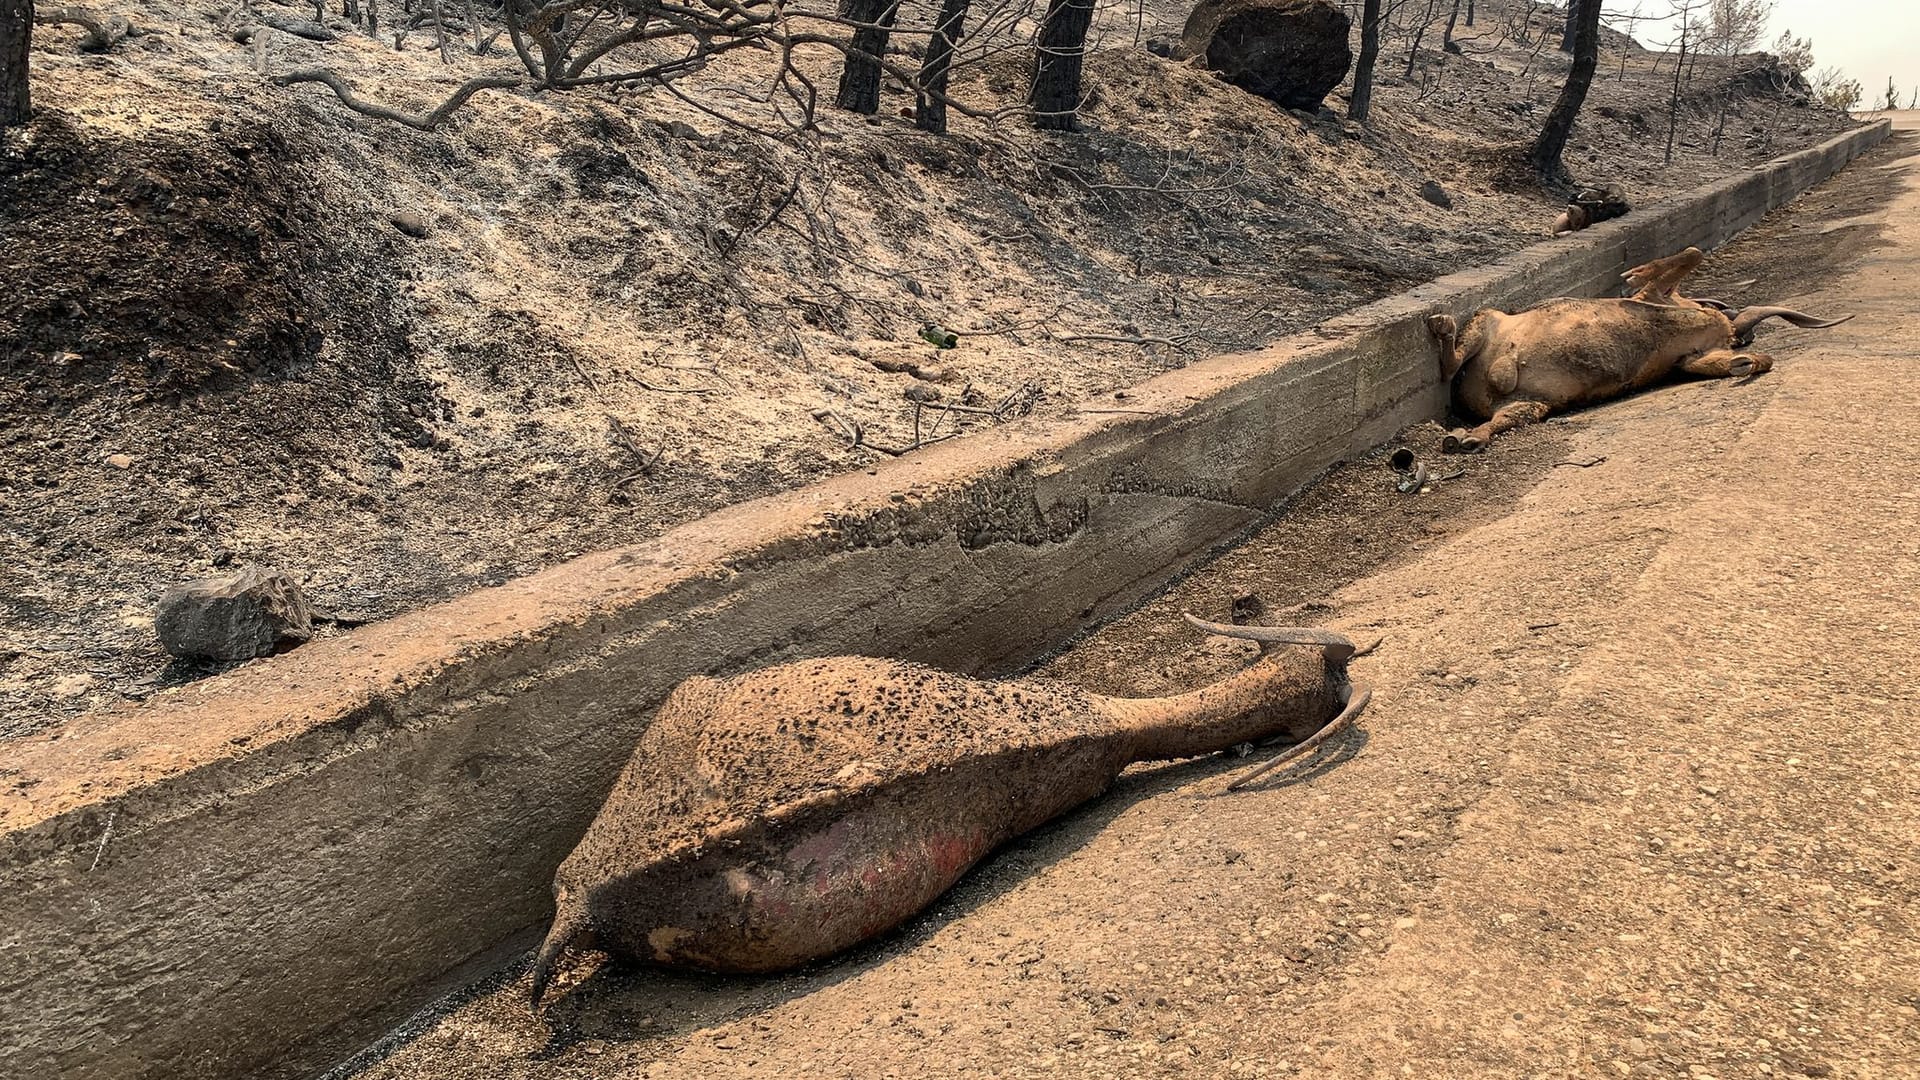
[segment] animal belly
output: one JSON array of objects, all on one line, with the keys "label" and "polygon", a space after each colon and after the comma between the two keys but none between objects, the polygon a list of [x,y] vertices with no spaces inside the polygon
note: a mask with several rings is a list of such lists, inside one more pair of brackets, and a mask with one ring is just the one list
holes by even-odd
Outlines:
[{"label": "animal belly", "polygon": [[661,867],[620,884],[632,902],[616,905],[623,913],[616,926],[597,926],[602,942],[663,966],[735,973],[762,973],[794,968],[839,952],[891,930],[928,906],[978,861],[1005,842],[1101,792],[1120,766],[1101,760],[1064,786],[1056,770],[1037,770],[1029,779],[1048,785],[1040,799],[1013,790],[1019,778],[1002,775],[986,786],[953,774],[910,791],[873,791],[852,805],[826,810],[735,850],[714,850],[687,864]]},{"label": "animal belly", "polygon": [[793,838],[791,845],[752,860],[712,865],[681,894],[686,903],[646,929],[641,955],[663,965],[727,972],[768,972],[799,966],[841,951],[886,932],[922,910],[1005,838],[972,822],[933,821],[906,823],[873,815],[855,815]]}]

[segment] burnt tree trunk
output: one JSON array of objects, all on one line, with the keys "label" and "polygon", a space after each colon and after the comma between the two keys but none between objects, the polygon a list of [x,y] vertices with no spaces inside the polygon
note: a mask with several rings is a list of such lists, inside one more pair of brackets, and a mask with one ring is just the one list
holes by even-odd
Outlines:
[{"label": "burnt tree trunk", "polygon": [[1529,155],[1530,164],[1540,177],[1551,182],[1565,182],[1568,174],[1561,157],[1591,84],[1597,67],[1599,26],[1602,5],[1595,0],[1581,4],[1575,36],[1573,64],[1561,93]]},{"label": "burnt tree trunk", "polygon": [[920,88],[915,113],[915,124],[919,129],[937,134],[945,134],[947,127],[945,99],[954,50],[963,32],[971,0],[944,0],[934,33],[929,41],[918,79]]},{"label": "burnt tree trunk", "polygon": [[1467,0],[1466,4],[1465,25],[1470,28],[1475,27],[1475,0]]},{"label": "burnt tree trunk", "polygon": [[1381,0],[1365,0],[1362,12],[1361,46],[1354,72],[1353,88],[1348,111],[1349,118],[1358,123],[1366,123],[1370,106],[1374,71],[1380,48]]},{"label": "burnt tree trunk", "polygon": [[1574,52],[1576,47],[1576,28],[1587,5],[1586,0],[1567,0],[1567,13],[1559,49],[1563,52]]},{"label": "burnt tree trunk", "polygon": [[0,0],[0,127],[25,124],[30,116],[30,96],[28,78],[28,63],[33,17],[32,0]]},{"label": "burnt tree trunk", "polygon": [[1462,54],[1462,49],[1454,40],[1454,33],[1461,11],[1461,0],[1454,0],[1443,35],[1442,48],[1443,52],[1451,54]]},{"label": "burnt tree trunk", "polygon": [[1028,99],[1036,128],[1075,131],[1081,95],[1081,81],[1086,37],[1094,10],[1093,0],[1049,0],[1048,10],[1038,36],[1036,60]]},{"label": "burnt tree trunk", "polygon": [[898,0],[842,0],[838,10],[842,17],[865,25],[854,30],[849,51],[846,55],[835,101],[838,107],[859,113],[874,114],[878,112],[882,77],[881,60],[884,56],[898,9]]},{"label": "burnt tree trunk", "polygon": [[1425,33],[1431,26],[1438,0],[1428,0],[1425,11],[1415,25],[1412,43],[1409,49],[1405,77],[1409,82],[1414,76],[1419,49]]}]

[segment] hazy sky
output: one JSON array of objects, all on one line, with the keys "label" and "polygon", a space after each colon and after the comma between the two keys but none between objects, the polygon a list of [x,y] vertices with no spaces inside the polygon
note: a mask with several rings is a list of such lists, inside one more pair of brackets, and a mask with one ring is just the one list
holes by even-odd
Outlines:
[{"label": "hazy sky", "polygon": [[1863,84],[1867,93],[1863,105],[1880,99],[1890,75],[1900,88],[1903,106],[1920,82],[1920,0],[1778,0],[1768,37],[1769,42],[1783,30],[1812,39],[1817,69],[1834,64]]},{"label": "hazy sky", "polygon": [[[1890,75],[1900,88],[1903,106],[1920,83],[1920,0],[1775,0],[1774,15],[1759,48],[1767,49],[1782,31],[1790,30],[1797,37],[1812,38],[1816,71],[1831,65],[1841,68],[1848,77],[1859,79],[1864,89],[1863,108],[1881,101]],[[1607,13],[1637,10],[1651,14],[1669,9],[1667,0],[1605,0]],[[1635,35],[1644,42],[1664,44],[1669,34],[1659,23],[1642,23]]]}]

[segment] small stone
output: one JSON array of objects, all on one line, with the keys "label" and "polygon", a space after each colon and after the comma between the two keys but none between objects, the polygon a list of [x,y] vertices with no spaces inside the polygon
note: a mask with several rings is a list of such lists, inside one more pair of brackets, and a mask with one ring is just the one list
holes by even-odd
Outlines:
[{"label": "small stone", "polygon": [[63,677],[55,681],[53,688],[54,696],[62,698],[72,698],[82,696],[92,688],[94,680],[90,674],[79,674]]},{"label": "small stone", "polygon": [[129,469],[133,463],[133,458],[129,455],[122,453],[117,453],[107,456],[104,460],[105,464],[117,469]]},{"label": "small stone", "polygon": [[694,126],[683,121],[676,120],[669,123],[667,127],[669,134],[675,137],[697,142],[704,141],[705,136]]},{"label": "small stone", "polygon": [[1436,181],[1429,179],[1423,183],[1419,191],[1420,197],[1431,204],[1444,209],[1453,209],[1453,201],[1446,191]]},{"label": "small stone", "polygon": [[160,600],[153,623],[161,642],[170,654],[187,659],[221,661],[242,660],[270,654],[283,643],[304,641],[311,635],[311,615],[299,585],[289,576],[263,568],[253,568],[234,575],[191,582],[169,589]]},{"label": "small stone", "polygon": [[222,548],[215,551],[211,558],[212,565],[216,567],[225,567],[232,563],[234,556],[234,552],[226,548]]},{"label": "small stone", "polygon": [[389,221],[397,229],[404,234],[417,238],[425,238],[428,233],[428,225],[426,219],[420,214],[410,211],[399,211],[390,216]]}]

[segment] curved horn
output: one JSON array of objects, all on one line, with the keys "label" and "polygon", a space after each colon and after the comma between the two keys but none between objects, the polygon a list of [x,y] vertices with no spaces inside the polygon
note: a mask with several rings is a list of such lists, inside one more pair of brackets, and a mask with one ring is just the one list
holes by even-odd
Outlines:
[{"label": "curved horn", "polygon": [[1342,711],[1312,736],[1290,747],[1271,760],[1229,783],[1225,789],[1229,792],[1237,791],[1256,780],[1311,753],[1333,736],[1348,727],[1370,701],[1371,689],[1356,685],[1349,689]]},{"label": "curved horn", "polygon": [[1292,644],[1321,646],[1328,649],[1328,660],[1342,660],[1354,656],[1358,651],[1352,640],[1338,633],[1311,628],[1219,624],[1200,619],[1190,613],[1182,613],[1185,620],[1197,628],[1216,635],[1273,644]]},{"label": "curved horn", "polygon": [[1787,308],[1781,307],[1756,306],[1742,309],[1731,318],[1736,337],[1751,333],[1760,323],[1769,318],[1779,317],[1799,328],[1826,328],[1838,325],[1852,319],[1851,314],[1830,320],[1826,320]]}]

